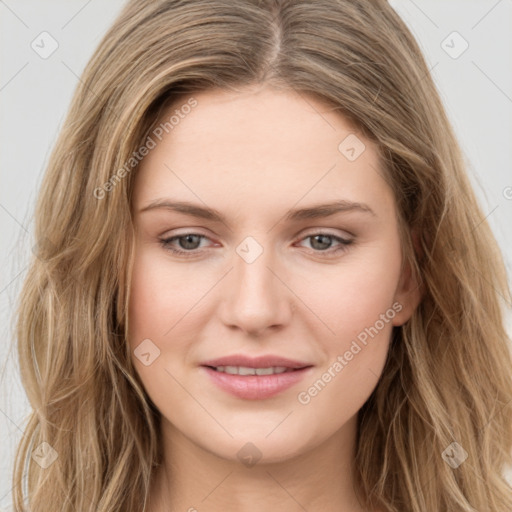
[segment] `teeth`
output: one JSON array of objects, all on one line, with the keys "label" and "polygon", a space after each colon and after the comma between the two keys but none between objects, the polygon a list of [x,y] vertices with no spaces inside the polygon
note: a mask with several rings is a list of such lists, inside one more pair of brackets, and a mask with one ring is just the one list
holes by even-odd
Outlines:
[{"label": "teeth", "polygon": [[233,366],[219,366],[215,368],[217,371],[226,373],[234,375],[238,374],[243,376],[248,375],[269,375],[282,373],[290,371],[294,371],[291,368],[283,367],[253,368],[240,366],[241,367]]}]

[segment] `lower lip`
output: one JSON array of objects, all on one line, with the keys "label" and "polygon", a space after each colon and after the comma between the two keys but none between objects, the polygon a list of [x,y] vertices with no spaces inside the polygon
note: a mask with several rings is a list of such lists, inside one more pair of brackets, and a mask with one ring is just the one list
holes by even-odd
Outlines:
[{"label": "lower lip", "polygon": [[215,384],[223,390],[239,398],[250,400],[259,400],[272,397],[286,390],[301,381],[312,368],[310,367],[278,374],[266,375],[254,375],[246,376],[234,375],[217,371],[209,367],[202,366],[201,368],[207,373]]}]

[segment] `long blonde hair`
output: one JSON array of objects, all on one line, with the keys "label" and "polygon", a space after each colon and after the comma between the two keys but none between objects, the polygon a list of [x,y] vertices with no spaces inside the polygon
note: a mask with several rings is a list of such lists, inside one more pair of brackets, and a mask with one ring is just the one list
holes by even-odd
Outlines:
[{"label": "long blonde hair", "polygon": [[[146,394],[132,364],[127,339],[127,309],[134,238],[130,204],[136,165],[126,166],[170,102],[212,88],[235,90],[251,84],[266,84],[324,100],[377,143],[398,208],[404,255],[421,281],[423,297],[411,320],[394,330],[386,366],[376,388],[359,413],[355,473],[358,495],[369,505],[395,512],[437,512],[476,511],[511,512],[512,490],[504,478],[504,469],[512,463],[512,360],[502,314],[511,297],[502,256],[466,175],[466,165],[421,51],[405,24],[385,0],[129,0],[88,63],[49,161],[35,209],[35,234],[39,244],[18,300],[16,335],[22,381],[33,410],[16,454],[13,497],[16,510],[49,511],[145,511],[152,471],[159,462],[159,412]],[[43,449],[54,462],[43,468],[30,457],[34,449]],[[447,463],[446,453],[467,453],[467,459],[455,467]]]}]

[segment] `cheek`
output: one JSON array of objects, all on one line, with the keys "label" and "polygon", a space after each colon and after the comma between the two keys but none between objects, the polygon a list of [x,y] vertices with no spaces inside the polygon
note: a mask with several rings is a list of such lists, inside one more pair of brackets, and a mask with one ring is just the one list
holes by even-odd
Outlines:
[{"label": "cheek", "polygon": [[129,305],[130,325],[130,340],[132,344],[145,338],[153,338],[157,340],[161,340],[171,333],[174,327],[190,308],[198,300],[196,287],[190,280],[190,276],[181,269],[179,265],[169,265],[165,258],[146,250],[136,254],[133,267],[131,289]]},{"label": "cheek", "polygon": [[133,364],[147,392],[159,410],[164,411],[177,405],[186,398],[179,386],[171,376],[177,374],[176,361],[181,362],[189,342],[188,337],[183,331],[186,321],[180,321],[191,307],[199,299],[193,294],[194,287],[178,266],[171,266],[162,257],[147,249],[136,252],[132,272],[129,306],[129,343]]},{"label": "cheek", "polygon": [[145,255],[137,254],[134,261],[130,294],[129,311],[130,341],[132,345],[139,343],[144,338],[158,338],[161,334],[162,325],[161,292],[162,282],[157,279],[160,270],[158,264],[148,265],[144,256]]},{"label": "cheek", "polygon": [[[309,293],[309,303],[332,332],[320,340],[325,352],[324,364],[310,382],[305,382],[299,391],[296,400],[308,411],[315,409],[320,417],[326,417],[333,427],[344,423],[361,408],[375,388],[384,366],[388,352],[393,328],[393,319],[400,307],[394,307],[394,294],[400,271],[400,260],[390,253],[386,259],[383,253],[372,258],[365,258],[352,265],[341,266],[336,269],[336,274],[325,280],[326,284],[322,289],[322,293]],[[340,407],[332,407],[336,403]]]}]

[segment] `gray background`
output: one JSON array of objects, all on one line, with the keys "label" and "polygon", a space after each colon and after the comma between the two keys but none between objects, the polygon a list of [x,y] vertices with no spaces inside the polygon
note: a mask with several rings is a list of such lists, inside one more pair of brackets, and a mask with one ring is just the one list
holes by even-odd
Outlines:
[{"label": "gray background", "polygon": [[[11,317],[14,303],[27,268],[27,259],[33,244],[31,218],[34,201],[48,157],[85,64],[124,2],[120,0],[48,0],[44,2],[33,0],[0,0],[0,105],[1,113],[0,136],[0,269],[0,321],[1,337],[0,368],[3,372],[0,391],[0,511],[11,503],[11,468],[15,446],[21,437],[28,410],[28,403],[18,378],[16,355],[13,344]],[[510,276],[512,272],[512,148],[512,0],[391,0],[392,4],[414,33],[427,58],[432,73],[468,161],[470,175],[490,223],[505,255]],[[58,42],[58,49],[45,60],[30,46],[44,30]],[[452,57],[463,48],[463,41],[449,34],[457,31],[470,47],[456,59]],[[510,315],[507,320],[509,331],[512,324]]]}]

